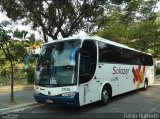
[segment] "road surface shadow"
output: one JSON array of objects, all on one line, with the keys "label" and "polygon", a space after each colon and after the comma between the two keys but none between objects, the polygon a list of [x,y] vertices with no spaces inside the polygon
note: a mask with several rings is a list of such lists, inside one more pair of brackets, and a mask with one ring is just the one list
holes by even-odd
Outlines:
[{"label": "road surface shadow", "polygon": [[[103,108],[104,106],[100,106],[98,102],[94,102],[96,103],[92,103],[81,107],[73,107],[61,105],[47,104],[46,104],[41,108],[43,109],[45,108],[46,109],[50,112],[51,111],[63,113],[83,113],[90,112],[90,110],[98,109],[99,108]],[[141,93],[143,90],[141,89],[132,91],[116,96],[112,97],[108,105],[105,105],[107,106],[111,105],[115,102],[121,100],[122,100],[131,96],[134,96]],[[151,87],[148,87],[147,91],[148,91],[152,90],[153,86],[149,86]]]},{"label": "road surface shadow", "polygon": [[[152,97],[156,91],[160,86],[154,86],[149,86],[147,90],[148,91],[146,91],[140,90],[142,89],[132,91],[116,96],[111,99],[108,105],[104,106],[100,106],[97,102],[93,103],[80,107],[73,107],[62,105],[48,104],[42,105],[44,106],[37,107],[31,110],[29,110],[26,112],[33,113],[39,112],[42,113],[55,113],[66,114],[70,113],[75,114],[79,113],[83,114],[88,113],[97,113],[102,112],[100,113],[106,112],[102,110],[109,110],[113,107],[112,111],[113,110],[117,110],[116,105],[117,107],[117,103],[119,103],[119,106],[123,106],[121,109],[120,107],[118,108],[123,110],[119,111],[119,112],[123,111],[121,112],[125,111],[126,107],[122,105],[126,103],[128,106],[128,103],[131,107],[132,103],[129,102],[133,100],[133,104],[138,104],[142,103],[134,99],[142,99],[142,102],[144,97],[146,99],[148,96],[147,94],[149,94],[150,98],[149,96],[149,100],[153,99],[151,98],[150,97]],[[154,97],[152,102],[147,102],[147,104],[151,105],[153,104],[148,104],[157,101]],[[144,102],[143,104],[145,104]],[[111,112],[110,110],[109,112]],[[151,94],[153,95],[150,95]]]}]

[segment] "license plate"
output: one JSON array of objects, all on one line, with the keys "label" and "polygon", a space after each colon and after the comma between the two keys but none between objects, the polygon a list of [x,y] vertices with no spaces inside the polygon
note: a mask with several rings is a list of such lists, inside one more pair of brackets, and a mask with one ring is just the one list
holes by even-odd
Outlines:
[{"label": "license plate", "polygon": [[52,100],[48,100],[47,98],[46,103],[53,103],[53,101]]}]

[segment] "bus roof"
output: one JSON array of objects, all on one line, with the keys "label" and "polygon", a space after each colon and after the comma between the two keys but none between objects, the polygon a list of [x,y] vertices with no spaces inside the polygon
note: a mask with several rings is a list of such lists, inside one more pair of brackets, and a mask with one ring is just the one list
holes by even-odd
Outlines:
[{"label": "bus roof", "polygon": [[65,38],[60,39],[46,43],[43,45],[50,44],[56,42],[65,41],[73,39],[77,39],[86,40],[86,39],[95,40],[107,43],[108,44],[120,47],[127,49],[128,49],[139,52],[149,55],[151,55],[151,54],[144,52],[141,51],[127,46],[127,45],[122,44],[106,39],[102,38],[98,36],[84,36],[77,35],[73,36]]}]

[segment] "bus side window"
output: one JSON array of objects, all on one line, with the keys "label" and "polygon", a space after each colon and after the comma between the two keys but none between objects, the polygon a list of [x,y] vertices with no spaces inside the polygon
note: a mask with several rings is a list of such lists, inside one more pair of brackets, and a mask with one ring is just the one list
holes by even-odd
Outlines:
[{"label": "bus side window", "polygon": [[143,56],[145,57],[145,60],[144,65],[152,66],[153,64],[153,60],[152,56],[148,55]]},{"label": "bus side window", "polygon": [[121,63],[121,54],[122,48],[114,46],[115,45],[106,44],[108,43],[99,42],[99,46],[98,44],[99,48],[99,62],[103,62],[114,63]]}]

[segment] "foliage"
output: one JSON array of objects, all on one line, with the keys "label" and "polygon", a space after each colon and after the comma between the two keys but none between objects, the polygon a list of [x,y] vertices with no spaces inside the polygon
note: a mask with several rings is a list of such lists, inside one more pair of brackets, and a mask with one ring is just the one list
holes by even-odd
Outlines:
[{"label": "foliage", "polygon": [[102,37],[105,38],[110,39],[117,42],[128,45],[128,46],[133,47],[142,51],[149,52],[153,54],[153,56],[157,57],[160,56],[160,50],[159,52],[160,46],[160,33],[159,28],[160,30],[160,25],[156,24],[153,20],[144,20],[146,21],[139,22],[129,26],[125,25],[125,24],[113,21],[112,21],[107,24],[107,28],[98,32],[97,34]]},{"label": "foliage", "polygon": [[[9,45],[10,56],[12,56],[13,70],[14,68],[13,74],[14,72],[14,79],[18,79],[21,80],[21,78],[25,78],[25,75],[29,83],[33,83],[34,69],[34,65],[35,59],[32,58],[30,62],[30,66],[28,69],[24,70],[21,69],[23,69],[23,65],[24,59],[28,54],[30,54],[32,49],[36,48],[36,46],[40,46],[39,47],[42,45],[42,41],[37,41],[35,38],[34,34],[31,34],[29,38],[28,36],[28,40],[21,41],[13,40],[9,40],[11,41],[7,42],[7,45]],[[10,72],[10,67],[11,67],[9,62],[6,58],[1,49],[0,51],[0,58],[1,62],[0,67],[0,75],[1,75],[9,79],[11,73]],[[24,37],[24,33],[28,33],[25,31],[19,31],[17,28],[16,32],[13,32],[14,36],[18,38],[23,39]],[[20,76],[20,74],[25,74],[22,76]]]},{"label": "foliage", "polygon": [[27,49],[28,54],[31,54],[37,52],[35,51],[38,47],[39,48],[42,46],[43,42],[42,40],[36,40],[35,35],[33,34],[31,34],[29,38],[28,36],[28,40],[23,41],[24,47],[28,48]]},{"label": "foliage", "polygon": [[13,33],[13,37],[19,38],[23,40],[24,40],[24,39],[28,33],[29,32],[22,30],[24,31],[19,31],[17,28]]},{"label": "foliage", "polygon": [[156,70],[155,74],[156,72],[156,75],[160,75],[160,67],[157,67]]},{"label": "foliage", "polygon": [[[35,46],[41,46],[42,44],[42,42],[36,40],[34,34],[31,34],[28,41],[23,41],[11,40],[11,36],[10,38],[7,34],[7,31],[4,30],[2,26],[1,28],[0,37],[1,41],[0,54],[0,74],[1,78],[0,81],[3,85],[6,84],[10,84],[12,79],[11,78],[11,73],[14,80],[13,84],[14,83],[15,84],[19,82],[25,82],[26,78],[27,78],[28,83],[33,83],[34,81],[34,63],[35,59],[32,59],[30,62],[30,66],[28,69],[24,70],[23,69],[23,65],[24,59],[28,54],[26,46],[32,49]],[[27,33],[28,32],[16,30],[16,32],[13,32],[14,36],[21,39],[25,38],[23,33]],[[9,54],[7,54],[6,50],[6,46],[8,48]],[[11,63],[12,61],[12,67],[11,65],[10,61]],[[12,73],[11,71],[12,68]],[[25,37],[26,39],[26,36]]]},{"label": "foliage", "polygon": [[13,52],[12,53],[15,57],[17,62],[18,61],[19,63],[23,62],[25,56],[28,54],[27,51],[23,45],[24,44],[20,41],[16,41],[12,40],[13,47],[12,45],[11,49]]},{"label": "foliage", "polygon": [[28,73],[27,74],[27,79],[29,84],[33,84],[34,80],[34,67],[32,66],[28,67],[30,68],[24,69],[24,72]]},{"label": "foliage", "polygon": [[106,24],[106,28],[105,28],[102,30],[98,32],[97,31],[97,35],[98,35],[104,38],[114,41],[125,44],[127,44],[128,41],[127,41],[130,34],[129,33],[129,29],[131,28],[129,28],[124,24],[120,22],[111,21],[107,23]]},{"label": "foliage", "polygon": [[[23,61],[25,56],[28,54],[26,49],[21,41],[16,41],[11,39],[11,38],[8,34],[8,32],[4,30],[2,26],[0,26],[0,62],[0,76],[2,77],[6,77],[3,79],[9,79],[6,81],[5,82],[2,78],[0,81],[2,83],[10,82],[9,83],[11,86],[11,101],[14,101],[13,88],[13,87],[16,82],[23,81],[18,78],[22,78],[20,74],[21,72],[19,71],[23,69],[22,65],[21,65]],[[31,83],[31,77],[34,72],[31,68],[30,71],[27,76],[29,77],[29,81],[27,82]],[[19,31],[17,29],[16,33],[17,35],[15,36],[21,38],[21,35],[18,34]],[[33,83],[33,79],[32,77],[32,81]],[[32,71],[32,75],[31,73]],[[23,36],[24,38],[24,35]]]},{"label": "foliage", "polygon": [[57,39],[57,37],[60,33],[63,37],[67,37],[85,26],[87,22],[83,22],[85,19],[85,21],[94,22],[95,19],[101,14],[103,14],[104,9],[100,6],[102,5],[103,6],[106,2],[106,0],[78,0],[53,0],[55,1],[41,0],[3,0],[2,3],[2,8],[7,12],[7,16],[15,21],[21,19],[26,18],[25,22],[23,23],[27,24],[32,22],[32,26],[35,30],[38,26],[39,27],[41,28],[44,35],[44,39],[47,43],[47,39],[46,35],[50,36],[53,39]]},{"label": "foliage", "polygon": [[[20,41],[16,41],[12,40],[11,42],[10,40],[10,46],[9,44],[10,49],[9,47],[10,53],[10,57],[12,57],[12,59],[14,67],[14,72],[16,75],[17,71],[16,69],[22,68],[22,65],[20,68],[19,65],[20,64],[24,61],[24,56],[25,58],[27,54],[28,54],[26,50],[23,46],[21,42]],[[1,49],[0,51],[0,62],[1,60],[0,65],[1,68],[0,69],[0,74],[4,75],[5,76],[9,75],[10,73],[10,68],[8,56],[7,58],[2,51]]]},{"label": "foliage", "polygon": [[142,50],[143,51],[148,51],[148,49],[152,50],[151,54],[152,53],[156,58],[158,54],[159,56],[158,50],[159,52],[160,46],[160,33],[159,28],[160,30],[160,25],[156,24],[155,21],[151,20],[146,20],[144,21],[143,21],[139,23],[135,24],[134,31],[135,32],[131,32],[134,34],[134,41],[135,41],[133,45],[134,47]]},{"label": "foliage", "polygon": [[9,81],[8,78],[5,77],[0,75],[0,86],[7,85],[9,83],[11,82]]},{"label": "foliage", "polygon": [[29,48],[34,49],[36,45],[37,46],[41,46],[43,43],[44,42],[40,40],[36,40],[35,35],[33,34],[31,34],[29,38],[28,36],[28,40],[24,41],[24,46],[27,47],[31,47]]},{"label": "foliage", "polygon": [[124,14],[123,17],[123,21],[124,19],[125,23],[132,23],[136,21],[146,20],[147,19],[151,19],[155,17],[155,15],[154,10],[156,6],[157,0],[131,0],[125,7],[123,10]]},{"label": "foliage", "polygon": [[4,55],[5,57],[4,56],[5,61],[8,61],[10,65],[9,69],[10,67],[10,72],[9,76],[10,74],[11,86],[11,96],[10,101],[13,102],[14,102],[14,97],[13,93],[14,95],[13,91],[14,79],[14,61],[16,60],[15,57],[11,52],[12,52],[10,48],[12,47],[12,44],[10,40],[10,36],[6,34],[8,33],[1,27],[0,28],[0,49]]},{"label": "foliage", "polygon": [[110,10],[107,14],[107,20],[103,26],[103,29],[99,30],[96,34],[104,38],[106,38],[135,48],[143,51],[152,53],[154,57],[160,57],[160,50],[159,52],[160,46],[160,24],[156,22],[157,17],[155,13],[153,12],[157,1],[155,0],[147,0],[149,1],[141,0],[131,1],[133,0],[127,2],[123,4],[123,7],[121,6],[122,4],[120,3],[117,5],[109,5],[106,7]]}]

